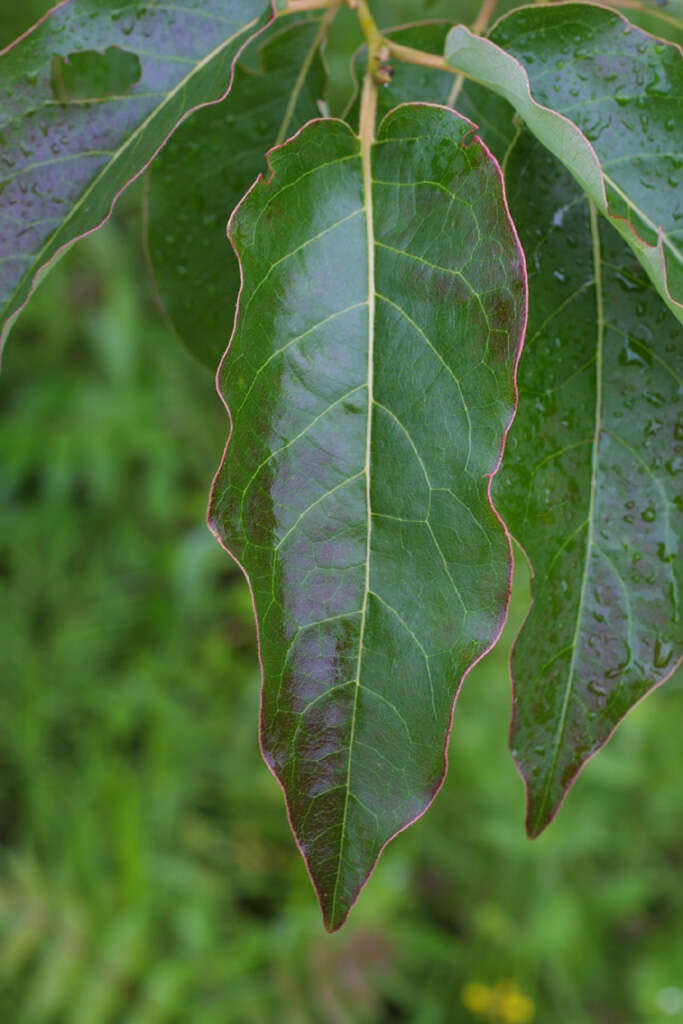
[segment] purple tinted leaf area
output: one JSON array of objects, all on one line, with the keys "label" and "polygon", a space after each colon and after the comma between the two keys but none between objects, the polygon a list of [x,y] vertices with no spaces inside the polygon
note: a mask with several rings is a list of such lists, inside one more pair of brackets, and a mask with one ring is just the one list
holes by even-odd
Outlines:
[{"label": "purple tinted leaf area", "polygon": [[120,192],[138,175],[189,111],[220,98],[230,88],[232,63],[239,51],[265,21],[263,0],[180,0],[171,7],[129,2],[114,6],[77,0],[66,0],[28,33],[0,55],[0,338],[4,339],[12,321],[32,291],[37,273],[66,245],[104,222]]}]

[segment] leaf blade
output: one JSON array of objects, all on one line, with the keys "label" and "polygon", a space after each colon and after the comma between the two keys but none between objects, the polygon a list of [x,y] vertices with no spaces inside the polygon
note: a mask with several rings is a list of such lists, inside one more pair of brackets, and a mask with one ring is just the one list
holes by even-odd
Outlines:
[{"label": "leaf blade", "polygon": [[[676,181],[659,180],[661,168],[655,165],[652,172],[659,179],[645,184],[635,178],[643,174],[637,162],[650,154],[671,162],[670,175],[679,174],[683,148],[681,123],[676,104],[676,90],[683,91],[683,64],[678,46],[662,42],[630,25],[616,12],[588,4],[563,3],[548,7],[522,8],[499,21],[488,39],[473,36],[463,25],[451,30],[446,45],[446,59],[511,102],[531,130],[568,169],[633,250],[672,312],[683,321],[683,257],[681,253],[682,229],[678,227],[680,196]],[[643,115],[641,97],[659,101],[656,120]],[[644,73],[641,64],[654,77],[641,92],[635,84]],[[608,173],[606,167],[614,164],[614,152],[621,152],[621,167]],[[673,154],[666,152],[672,138]],[[601,109],[597,122],[593,109]]]},{"label": "leaf blade", "polygon": [[[13,322],[31,294],[41,272],[73,241],[104,223],[122,191],[139,175],[190,110],[221,98],[230,87],[234,61],[248,41],[269,22],[261,0],[233,0],[199,8],[190,0],[183,0],[172,9],[156,10],[132,1],[111,10],[91,11],[74,0],[66,0],[0,55],[0,86],[5,96],[0,117],[3,227],[0,237],[0,303],[3,343]],[[99,96],[92,100],[60,98],[53,78],[53,60],[84,53],[96,57],[115,48],[137,59],[140,71],[124,95]]]},{"label": "leaf blade", "polygon": [[[531,301],[527,347],[519,369],[520,406],[493,494],[512,532],[525,551],[534,575],[532,607],[514,646],[511,663],[514,691],[511,748],[527,789],[527,831],[534,837],[551,821],[584,765],[603,746],[626,713],[672,673],[683,649],[679,596],[682,580],[674,556],[683,527],[676,484],[680,407],[674,376],[681,377],[681,328],[662,304],[625,245],[603,219],[598,220],[571,179],[555,159],[523,132],[508,159],[510,202],[529,256]],[[660,453],[673,440],[672,460]]]},{"label": "leaf blade", "polygon": [[[242,455],[229,444],[211,494],[210,526],[250,577],[259,630],[263,672],[262,743],[265,758],[284,789],[291,822],[331,930],[341,926],[386,843],[428,808],[443,779],[453,701],[464,674],[496,639],[504,620],[510,577],[509,541],[488,493],[515,404],[514,371],[524,326],[526,299],[523,258],[505,208],[498,169],[465,120],[444,108],[408,104],[384,118],[372,151],[373,246],[362,182],[366,179],[357,138],[340,122],[315,122],[271,156],[272,176],[255,185],[234,216],[230,234],[242,262],[243,286],[235,332],[220,380],[236,440],[241,437]],[[400,366],[427,383],[406,403]],[[376,291],[374,356],[370,344],[370,291]],[[445,226],[456,247],[430,242]],[[370,289],[367,252],[372,253],[376,288]],[[278,222],[278,244],[265,224]]]}]

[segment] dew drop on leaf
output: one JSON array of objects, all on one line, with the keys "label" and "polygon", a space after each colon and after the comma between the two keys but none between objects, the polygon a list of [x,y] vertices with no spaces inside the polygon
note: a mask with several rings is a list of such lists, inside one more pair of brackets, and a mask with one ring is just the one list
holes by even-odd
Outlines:
[{"label": "dew drop on leaf", "polygon": [[654,665],[658,668],[666,668],[672,660],[673,654],[673,645],[669,642],[663,641],[658,635],[655,642],[654,657]]}]

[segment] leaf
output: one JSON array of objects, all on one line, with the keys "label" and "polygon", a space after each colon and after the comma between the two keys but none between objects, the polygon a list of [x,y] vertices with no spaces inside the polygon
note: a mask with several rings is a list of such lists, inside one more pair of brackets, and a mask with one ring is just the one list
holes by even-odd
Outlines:
[{"label": "leaf", "polygon": [[215,370],[230,336],[240,281],[238,263],[225,235],[229,214],[266,164],[265,152],[318,114],[316,101],[323,96],[327,75],[319,52],[327,23],[312,19],[279,27],[258,50],[259,67],[255,72],[238,63],[231,93],[222,103],[203,108],[185,121],[151,167],[146,207],[149,254],[161,302],[179,335],[196,356]]},{"label": "leaf", "polygon": [[[452,0],[424,0],[419,4],[414,0],[382,0],[381,3],[370,4],[379,26],[383,29],[399,26],[412,27],[417,24],[416,17],[437,21],[449,18],[451,22],[473,23],[480,13],[482,6],[482,0],[459,0],[456,6]],[[516,0],[497,0],[496,10],[499,14],[513,9],[516,5]]]},{"label": "leaf", "polygon": [[680,50],[637,29],[615,12],[588,4],[565,3],[522,8],[499,21],[489,40],[474,36],[462,25],[450,31],[445,48],[447,62],[486,85],[511,102],[531,130],[564,165],[629,244],[669,307],[683,322],[683,257],[681,250],[683,219],[680,169],[683,164],[683,122],[680,111],[680,97],[683,92],[683,66]]},{"label": "leaf", "polygon": [[624,7],[628,12],[628,19],[642,29],[679,45],[683,44],[683,0],[627,0],[627,2],[614,0],[614,7]]},{"label": "leaf", "polygon": [[[417,5],[414,0],[382,0],[382,3],[370,4],[381,28],[395,26],[415,21]],[[421,17],[433,19],[446,18],[453,15],[453,0],[425,0],[419,7]],[[464,22],[471,22],[476,18],[481,4],[481,0],[461,0],[458,4],[458,19]]]},{"label": "leaf", "polygon": [[291,823],[331,930],[341,926],[386,843],[427,809],[443,781],[452,707],[461,679],[501,633],[508,597],[511,559],[506,533],[487,495],[515,405],[514,371],[525,320],[524,260],[504,200],[499,169],[465,121],[444,108],[417,104],[400,107],[385,118],[370,152],[342,121],[315,121],[270,157],[271,177],[257,182],[233,215],[230,233],[244,271],[236,327],[219,379],[231,414],[231,438],[211,496],[210,526],[251,580],[263,668],[262,743],[265,758],[285,791]]},{"label": "leaf", "polygon": [[630,708],[672,674],[683,649],[681,618],[681,459],[683,423],[679,393],[683,371],[683,330],[664,306],[626,246],[605,220],[598,218],[564,168],[524,131],[507,160],[511,211],[519,227],[529,266],[530,311],[526,345],[519,372],[520,403],[493,494],[510,530],[524,548],[534,573],[533,605],[515,645],[511,664],[515,689],[511,747],[527,787],[527,830],[534,837],[549,823],[585,762],[601,747]]},{"label": "leaf", "polygon": [[[262,0],[179,0],[171,7],[135,2],[93,4],[90,0],[65,0],[0,55],[0,345],[35,287],[39,272],[73,241],[100,226],[108,218],[119,195],[146,166],[186,114],[201,105],[218,100],[229,90],[232,65],[244,46],[267,21]],[[70,92],[59,76],[65,61],[80,70],[77,87]],[[122,95],[102,95],[102,82],[130,84]],[[88,84],[95,90],[90,99],[81,94]],[[133,63],[121,80],[125,60]]]}]

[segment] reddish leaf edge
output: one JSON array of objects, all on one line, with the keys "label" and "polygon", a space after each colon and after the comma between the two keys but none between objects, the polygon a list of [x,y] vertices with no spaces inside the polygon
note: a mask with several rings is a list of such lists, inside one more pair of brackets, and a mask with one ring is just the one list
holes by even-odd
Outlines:
[{"label": "reddish leaf edge", "polygon": [[514,571],[514,557],[511,533],[494,503],[491,491],[493,480],[501,466],[508,435],[515,418],[519,402],[517,374],[525,339],[528,321],[529,293],[525,254],[508,203],[503,172],[496,158],[477,133],[478,126],[453,108],[437,103],[418,102],[399,104],[384,117],[405,106],[418,106],[445,110],[471,125],[472,132],[462,140],[465,148],[479,143],[499,177],[504,208],[521,261],[524,283],[524,312],[513,367],[513,410],[503,433],[497,463],[488,476],[487,497],[491,509],[502,528],[508,549],[508,575],[504,607],[497,632],[490,643],[465,670],[454,694],[444,748],[442,775],[426,805],[405,824],[390,835],[382,845],[363,883],[342,918],[332,923],[327,918],[321,894],[314,879],[307,856],[300,843],[295,830],[285,787],[276,773],[263,744],[263,719],[265,678],[261,642],[261,633],[252,583],[245,567],[223,541],[212,517],[215,490],[233,437],[233,421],[231,411],[221,387],[222,371],[228,358],[239,320],[244,278],[243,265],[232,235],[233,222],[240,208],[254,189],[262,182],[270,185],[274,176],[271,158],[273,153],[287,146],[312,124],[327,121],[342,123],[349,128],[343,118],[313,118],[280,145],[273,147],[265,153],[268,169],[267,176],[261,172],[232,212],[227,225],[227,236],[238,260],[240,276],[240,287],[237,299],[232,333],[216,373],[216,390],[228,416],[228,436],[221,460],[211,485],[206,521],[209,531],[243,574],[249,590],[257,637],[257,653],[261,677],[258,742],[262,758],[282,792],[289,826],[319,904],[325,929],[329,934],[338,931],[345,923],[369,882],[385,849],[394,839],[421,819],[431,807],[444,785],[449,767],[448,751],[456,706],[462,687],[468,675],[497,646],[508,618]]},{"label": "reddish leaf edge", "polygon": [[[526,87],[530,98],[534,105],[542,109],[549,110],[556,116],[571,126],[591,151],[600,173],[601,187],[604,203],[604,211],[598,207],[598,211],[610,222],[619,222],[625,225],[639,244],[652,251],[658,261],[666,300],[677,317],[683,324],[683,303],[672,295],[669,285],[669,278],[664,249],[662,225],[652,225],[657,234],[657,243],[652,243],[642,237],[629,217],[613,213],[607,201],[605,179],[602,169],[602,163],[592,143],[571,119],[557,111],[545,106],[537,101],[532,92],[529,77],[525,67],[518,59],[491,40],[490,36],[497,27],[509,17],[523,10],[538,10],[539,3],[527,3],[502,14],[487,31],[484,37],[493,45],[518,65],[526,80]],[[550,3],[544,3],[540,0],[540,6],[555,8],[573,6],[581,6],[601,9],[618,17],[627,27],[628,31],[636,30],[648,36],[657,43],[675,48],[683,60],[683,46],[641,28],[628,20],[621,12],[606,4],[585,0],[560,0]],[[662,296],[654,281],[655,290]]]},{"label": "reddish leaf edge", "polygon": [[586,767],[603,749],[609,742],[621,724],[630,716],[632,712],[656,690],[670,680],[673,675],[683,663],[683,654],[673,665],[668,673],[649,688],[615,723],[604,739],[592,750],[581,764],[564,790],[561,798],[546,814],[537,816],[536,820],[532,822],[532,801],[529,781],[519,760],[514,755],[512,742],[515,698],[517,685],[512,666],[512,661],[517,643],[531,613],[535,600],[533,596],[534,566],[525,548],[517,538],[512,536],[513,542],[519,549],[526,561],[530,575],[530,586],[531,600],[523,621],[515,637],[508,656],[508,666],[512,692],[512,708],[508,736],[508,745],[514,765],[523,783],[525,795],[525,827],[528,838],[532,840],[538,838],[553,822],[562,808],[568,796]]},{"label": "reddish leaf edge", "polygon": [[[187,111],[163,140],[146,163],[133,175],[127,181],[112,198],[108,213],[98,224],[60,246],[53,256],[35,271],[28,294],[20,306],[0,326],[0,371],[5,344],[16,321],[28,304],[37,288],[61,257],[74,245],[93,234],[105,225],[110,220],[119,199],[138,178],[146,172],[158,154],[166,145],[181,124],[198,110],[224,101],[230,93],[233,85],[236,65],[247,47],[273,24],[278,15],[278,0],[268,0],[272,14],[266,24],[252,34],[247,36],[231,62],[229,71],[230,75],[225,92],[217,99],[200,104]],[[35,31],[56,12],[75,0],[61,0],[27,30],[0,51],[0,58],[12,50]]]}]

